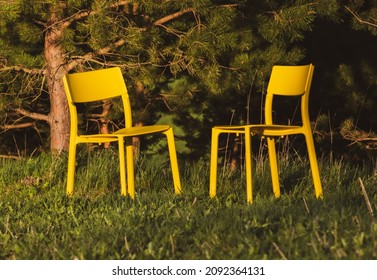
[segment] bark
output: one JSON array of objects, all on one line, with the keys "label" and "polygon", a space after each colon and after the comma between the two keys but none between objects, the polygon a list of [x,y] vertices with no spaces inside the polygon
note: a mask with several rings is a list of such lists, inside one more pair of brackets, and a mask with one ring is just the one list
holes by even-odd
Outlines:
[{"label": "bark", "polygon": [[[140,149],[140,137],[133,137],[132,140],[133,145],[133,149],[134,157],[137,157],[139,155]],[[138,122],[133,126],[138,127],[143,126],[143,123],[142,122]]]},{"label": "bark", "polygon": [[58,7],[52,8],[50,20],[45,35],[45,50],[44,52],[46,64],[46,78],[48,90],[50,94],[50,112],[49,116],[50,134],[50,144],[51,152],[59,154],[63,151],[68,150],[69,128],[69,111],[66,97],[62,81],[62,77],[68,72],[65,67],[64,52],[61,42],[64,28],[61,23],[61,14],[67,4],[63,0]]},{"label": "bark", "polygon": [[[134,156],[137,157],[140,151],[140,141],[141,143],[140,137],[133,137],[132,140],[133,144],[133,148]],[[144,93],[144,87],[142,83],[140,82],[139,81],[136,85],[135,92],[137,95],[143,95]],[[136,127],[142,126],[144,125],[142,121],[135,121],[137,122],[133,125]]]},{"label": "bark", "polygon": [[241,154],[240,155],[240,150],[241,144],[240,137],[236,137],[234,140],[233,148],[232,149],[231,154],[230,169],[233,171],[237,169],[239,165]]}]

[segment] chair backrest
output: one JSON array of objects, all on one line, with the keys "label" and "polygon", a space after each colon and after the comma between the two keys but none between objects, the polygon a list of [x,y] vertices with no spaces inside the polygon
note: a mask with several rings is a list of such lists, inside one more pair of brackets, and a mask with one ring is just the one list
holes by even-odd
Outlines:
[{"label": "chair backrest", "polygon": [[86,72],[69,74],[65,75],[64,79],[65,78],[69,95],[74,103],[90,102],[95,101],[107,99],[127,94],[127,90],[120,68],[115,67],[111,68],[98,70]]},{"label": "chair backrest", "polygon": [[301,96],[301,117],[304,124],[305,125],[309,123],[308,103],[311,84],[314,68],[315,67],[311,64],[307,65],[295,66],[282,66],[278,65],[273,67],[268,85],[265,106],[265,120],[266,124],[272,124],[272,109],[273,97],[274,95],[291,96]]},{"label": "chair backrest", "polygon": [[68,101],[71,119],[71,129],[77,129],[77,111],[75,103],[81,103],[99,101],[121,96],[123,103],[126,127],[132,126],[131,108],[127,88],[121,71],[119,67],[110,68],[79,73],[67,74],[63,77],[63,82]]},{"label": "chair backrest", "polygon": [[311,65],[295,66],[274,66],[272,70],[267,90],[268,93],[278,95],[294,96],[306,94],[309,90],[310,82],[312,78],[313,70],[314,66],[310,64]]}]

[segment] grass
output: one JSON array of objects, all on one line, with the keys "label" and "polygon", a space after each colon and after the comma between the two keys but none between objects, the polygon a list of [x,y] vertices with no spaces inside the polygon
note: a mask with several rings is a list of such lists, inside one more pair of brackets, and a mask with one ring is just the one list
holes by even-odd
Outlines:
[{"label": "grass", "polygon": [[79,158],[75,184],[75,194],[71,199],[65,196],[66,157],[55,158],[47,154],[20,160],[0,159],[0,259],[232,259],[377,259],[377,225],[375,217],[377,197],[376,165],[354,166],[342,160],[330,162],[324,158],[319,162],[325,197],[321,200],[315,199],[308,164],[305,160],[289,159],[282,162],[281,168],[282,196],[278,200],[273,197],[267,160],[260,162],[254,172],[254,201],[252,205],[246,205],[244,175],[239,171],[225,173],[218,181],[218,197],[212,200],[208,196],[209,175],[208,160],[204,159],[195,163],[181,163],[180,168],[184,193],[179,196],[174,195],[168,163],[145,156],[138,160],[136,178],[136,200],[120,196],[119,188],[118,162],[115,152],[91,152],[89,156],[81,154]]}]

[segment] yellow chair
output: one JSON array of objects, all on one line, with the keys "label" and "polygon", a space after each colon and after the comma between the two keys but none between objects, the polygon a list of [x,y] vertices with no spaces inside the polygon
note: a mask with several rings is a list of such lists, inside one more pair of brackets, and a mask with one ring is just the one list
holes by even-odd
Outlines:
[{"label": "yellow chair", "polygon": [[[314,144],[310,122],[308,105],[310,88],[314,69],[314,66],[311,64],[302,66],[274,66],[269,81],[265,103],[265,124],[255,124],[239,126],[216,126],[212,128],[211,152],[210,171],[210,197],[216,196],[216,190],[218,155],[218,147],[219,135],[223,133],[243,134],[245,138],[245,158],[246,180],[246,188],[247,202],[252,203],[252,169],[251,146],[251,136],[258,135],[267,138],[268,150],[269,155],[273,190],[275,197],[280,197],[280,191],[275,142],[274,138],[290,135],[301,134],[305,136],[306,143],[314,185],[316,198],[323,196]],[[302,125],[299,126],[274,124],[272,114],[273,110],[273,99],[274,95],[289,96],[301,96],[301,115]]]},{"label": "yellow chair", "polygon": [[[68,195],[73,195],[76,152],[76,145],[80,143],[95,143],[118,142],[119,152],[121,195],[125,195],[129,194],[134,200],[135,195],[134,182],[134,166],[132,137],[158,133],[166,134],[170,159],[175,193],[181,193],[181,187],[174,138],[173,129],[168,125],[160,125],[133,127],[131,109],[128,93],[120,68],[115,67],[106,69],[99,70],[80,73],[68,74],[63,77],[64,88],[67,96],[70,114],[70,137],[68,166],[67,187],[66,191]],[[125,128],[120,129],[110,134],[79,135],[78,128],[78,120],[76,104],[96,101],[114,98],[115,97],[121,97],[123,102],[125,122]],[[126,185],[125,153],[126,149],[127,167],[127,183]],[[124,150],[124,143],[126,147]]]}]

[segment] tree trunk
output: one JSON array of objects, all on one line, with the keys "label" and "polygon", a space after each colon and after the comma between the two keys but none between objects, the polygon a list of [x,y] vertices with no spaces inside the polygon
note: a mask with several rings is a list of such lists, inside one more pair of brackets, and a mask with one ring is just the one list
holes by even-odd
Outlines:
[{"label": "tree trunk", "polygon": [[[140,137],[133,137],[132,139],[133,145],[133,149],[134,155],[136,158],[139,154],[140,150],[140,141],[141,143]],[[136,95],[144,95],[144,86],[141,82],[137,82],[136,85],[135,91]],[[142,121],[137,120],[135,124],[133,126],[137,127],[142,126],[144,125]]]},{"label": "tree trunk", "polygon": [[66,5],[65,1],[61,1],[59,6],[52,8],[50,20],[45,35],[45,50],[44,52],[46,64],[46,77],[47,85],[50,97],[50,112],[49,116],[50,134],[50,148],[52,153],[59,154],[63,151],[68,150],[70,127],[69,111],[66,97],[62,81],[62,77],[67,73],[63,47],[61,45],[63,29],[60,16]]},{"label": "tree trunk", "polygon": [[240,159],[240,149],[241,143],[240,138],[238,135],[234,140],[233,148],[232,149],[231,154],[230,169],[233,171],[235,171],[239,165]]},{"label": "tree trunk", "polygon": [[[68,106],[64,89],[61,80],[62,75],[55,74],[55,75],[51,73],[49,79],[48,83],[50,83],[49,89],[50,93],[50,104],[51,108],[50,113],[50,146],[51,152],[59,154],[63,151],[67,151],[68,149],[69,138],[70,130],[70,123]],[[52,77],[53,75],[57,78]]]}]

